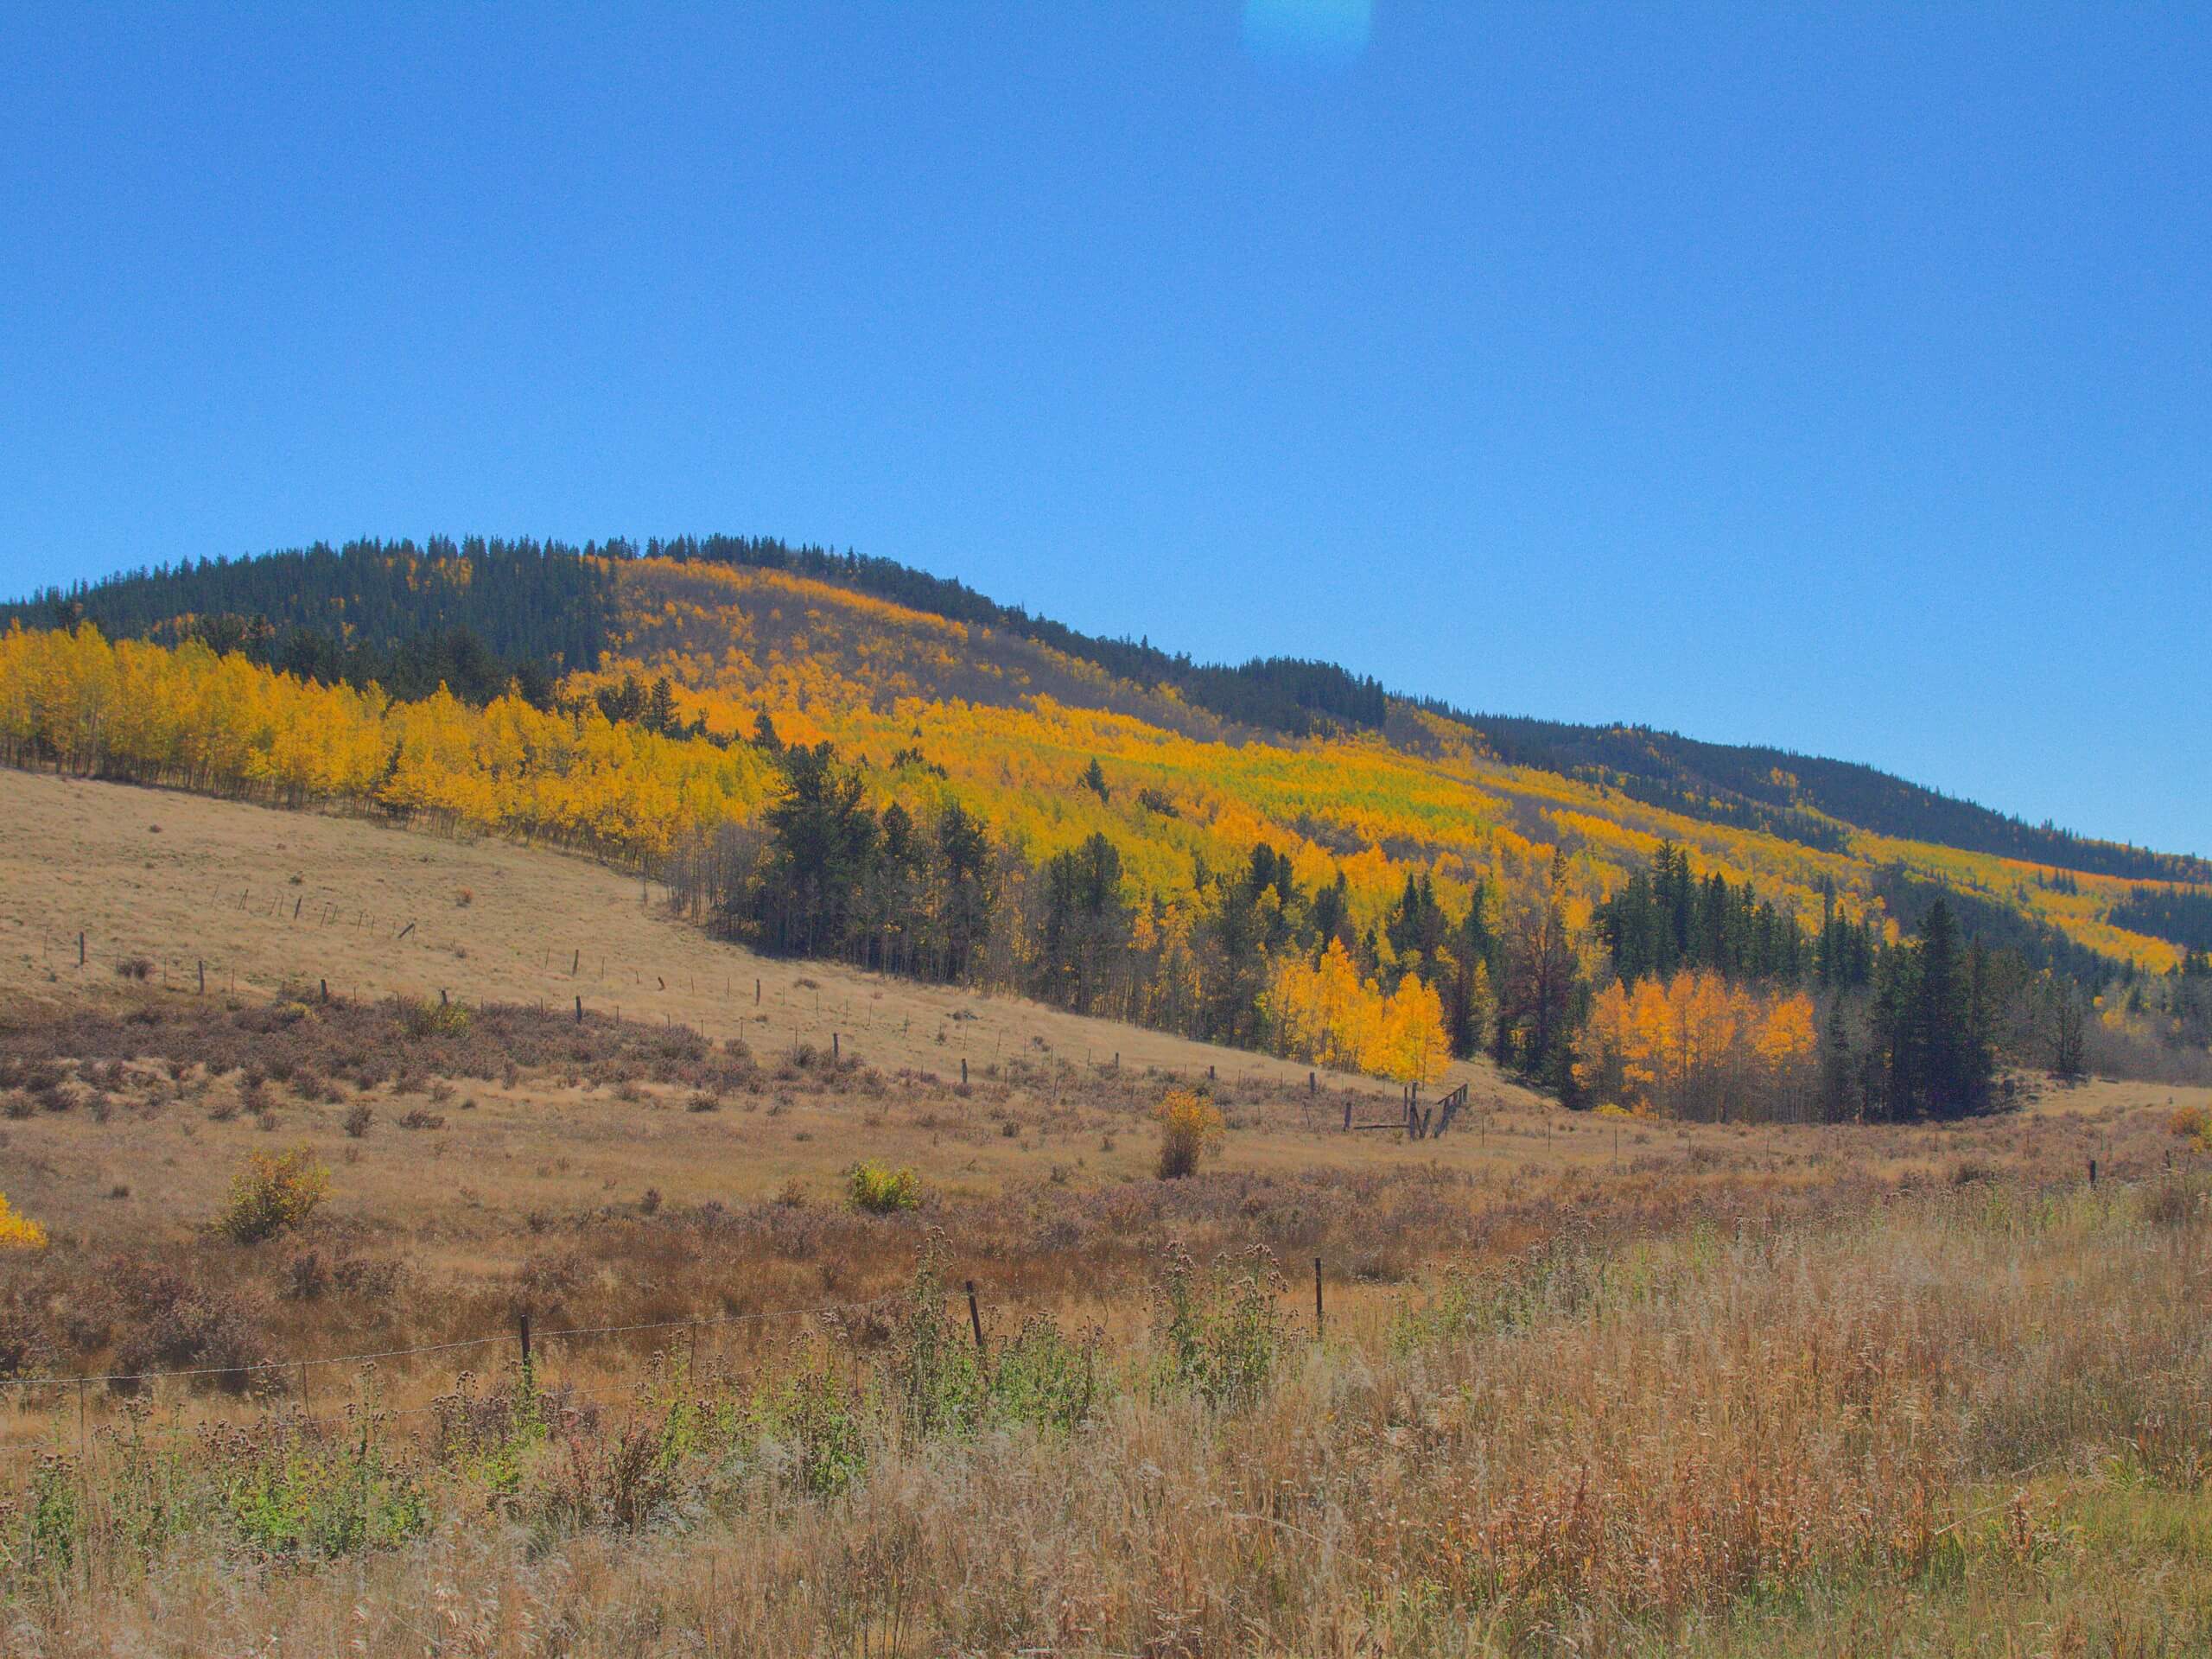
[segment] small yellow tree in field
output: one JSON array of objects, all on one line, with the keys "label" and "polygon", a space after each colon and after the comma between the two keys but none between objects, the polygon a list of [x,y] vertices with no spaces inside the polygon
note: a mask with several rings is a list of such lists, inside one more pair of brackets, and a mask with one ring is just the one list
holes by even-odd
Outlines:
[{"label": "small yellow tree in field", "polygon": [[48,1236],[42,1226],[35,1220],[12,1209],[4,1194],[0,1194],[0,1250],[16,1249],[35,1251],[44,1249],[48,1243]]},{"label": "small yellow tree in field", "polygon": [[1202,1155],[1218,1149],[1227,1127],[1220,1112],[1213,1104],[1192,1090],[1179,1088],[1170,1090],[1153,1111],[1160,1130],[1158,1174],[1163,1179],[1180,1179],[1194,1173]]},{"label": "small yellow tree in field", "polygon": [[330,1173],[304,1147],[280,1155],[251,1154],[234,1176],[230,1198],[216,1221],[219,1230],[244,1244],[261,1242],[303,1222],[327,1194]]},{"label": "small yellow tree in field", "polygon": [[1409,973],[1382,1009],[1376,1069],[1402,1084],[1427,1084],[1441,1079],[1449,1065],[1450,1046],[1443,1019],[1440,997],[1434,988]]}]

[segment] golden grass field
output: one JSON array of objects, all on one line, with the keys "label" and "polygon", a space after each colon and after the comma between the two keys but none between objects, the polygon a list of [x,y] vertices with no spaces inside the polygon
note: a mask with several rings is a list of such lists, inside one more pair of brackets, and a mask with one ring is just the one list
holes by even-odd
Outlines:
[{"label": "golden grass field", "polygon": [[[1306,1067],[1043,1007],[860,973],[830,963],[760,958],[677,920],[638,881],[588,861],[492,840],[421,836],[361,817],[285,812],[162,790],[0,770],[0,995],[48,998],[111,980],[117,960],[143,955],[168,989],[195,986],[204,961],[210,990],[270,995],[283,985],[327,981],[334,994],[354,998],[448,994],[465,1001],[539,1001],[647,1020],[685,1023],[713,1039],[738,1034],[761,1052],[804,1041],[827,1048],[835,1032],[874,1065],[945,1073],[1020,1058],[1095,1065],[1119,1053],[1124,1067],[1303,1084]],[[1478,1092],[1499,1102],[1534,1100],[1481,1066],[1459,1065],[1441,1088],[1473,1077]],[[1346,1076],[1328,1082],[1390,1099],[1395,1085]],[[87,968],[77,969],[79,932],[86,937]]]},{"label": "golden grass field", "polygon": [[[1188,1042],[1033,1006],[753,956],[705,939],[623,876],[573,856],[142,789],[0,771],[0,1192],[51,1231],[44,1252],[0,1255],[0,1373],[222,1370],[223,1376],[0,1391],[0,1653],[749,1654],[2177,1653],[2212,1651],[2212,1345],[2207,1344],[2204,1154],[2171,1125],[2212,1091],[2098,1080],[1957,1128],[1739,1128],[1569,1115],[1477,1064],[1470,1115],[1440,1140],[1340,1131],[1345,1090],[1361,1118],[1389,1114],[1395,1088]],[[300,1147],[330,1170],[328,1198],[302,1228],[249,1246],[210,1230],[244,1160]],[[1172,1083],[1215,1069],[1224,1142],[1191,1180],[1154,1180],[1152,1106]],[[874,1217],[844,1203],[844,1172],[861,1157],[918,1172],[920,1208]],[[654,1326],[540,1343],[527,1376],[508,1337],[525,1308],[539,1329]],[[1179,1251],[1198,1263],[1195,1324],[1164,1319]],[[488,1345],[301,1370],[291,1361],[472,1341]],[[976,1281],[989,1356],[972,1365],[963,1280]],[[1073,1356],[1095,1400],[1063,1411]],[[1329,1299],[1325,1332],[1312,1325],[1313,1258]],[[425,1036],[441,992],[469,1011]]]},{"label": "golden grass field", "polygon": [[[1309,1094],[1307,1067],[1008,999],[873,976],[830,963],[776,960],[706,939],[620,874],[582,859],[492,841],[416,834],[356,817],[290,812],[160,791],[0,770],[0,989],[10,1020],[149,996],[196,1007],[202,962],[212,1005],[244,1007],[322,982],[344,1001],[399,996],[537,1004],[652,1027],[674,1020],[712,1039],[740,1039],[766,1064],[805,1044],[897,1080],[869,1095],[788,1082],[755,1109],[687,1114],[677,1090],[646,1087],[636,1104],[583,1077],[472,1082],[436,1134],[378,1133],[334,1192],[330,1213],[387,1228],[431,1213],[470,1250],[496,1249],[528,1213],[627,1201],[650,1187],[671,1204],[762,1200],[791,1187],[828,1199],[856,1156],[912,1166],[945,1194],[976,1197],[1051,1175],[1088,1186],[1147,1174],[1154,1153],[1144,1115],[1167,1077],[1215,1075],[1239,1102],[1231,1159],[1237,1169],[1382,1171],[1417,1162],[1503,1186],[1539,1177],[1718,1156],[1758,1159],[1799,1177],[1852,1146],[1878,1145],[1887,1167],[1934,1170],[1964,1147],[1999,1152],[2018,1118],[1958,1129],[1879,1131],[1624,1122],[1566,1113],[1480,1062],[1460,1062],[1433,1093],[1468,1080],[1473,1096],[1460,1132],[1413,1147],[1394,1135],[1338,1133],[1346,1091],[1362,1122],[1395,1112],[1395,1084],[1332,1073]],[[219,1123],[167,1115],[118,1139],[82,1137],[71,1119],[36,1116],[11,1130],[10,1193],[32,1213],[104,1236],[154,1238],[213,1210],[238,1157],[270,1144],[250,1113]],[[2212,1090],[2101,1081],[2047,1095],[2030,1109],[2093,1123],[2212,1098]],[[337,1160],[347,1148],[335,1103],[289,1102],[276,1137]],[[115,963],[137,956],[156,964],[144,986],[118,977]],[[976,1089],[963,1099],[953,1089],[964,1058]],[[134,1187],[127,1203],[105,1197],[121,1180]]]}]

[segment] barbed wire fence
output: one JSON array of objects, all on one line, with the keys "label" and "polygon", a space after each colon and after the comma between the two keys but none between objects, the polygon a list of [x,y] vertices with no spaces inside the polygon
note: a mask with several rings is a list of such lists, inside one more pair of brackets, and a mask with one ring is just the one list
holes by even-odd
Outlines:
[{"label": "barbed wire fence", "polygon": [[[436,995],[467,1007],[470,997],[449,995],[431,964],[393,983],[393,969],[322,963],[286,970],[177,950],[173,939],[139,946],[117,938],[93,939],[90,927],[36,928],[39,965],[59,979],[67,972],[81,982],[103,961],[118,978],[190,996],[300,994],[344,1002]],[[632,985],[647,999],[677,991],[695,999],[703,989],[696,964],[671,975],[666,964],[575,944],[512,945],[520,971],[540,982],[539,988],[499,995],[474,995],[474,1006],[512,1005],[547,1014],[610,1019],[617,1027],[653,1027],[652,1014],[625,1013],[610,986]],[[733,1022],[732,1036],[747,1038],[758,1027],[786,1038],[792,1053],[805,1046],[838,1051],[841,1038],[882,1034],[850,985],[825,1004],[822,988],[801,974],[795,985],[769,984],[765,976],[728,970],[703,976],[709,1007]],[[420,935],[420,906],[385,912],[321,891],[301,892],[284,882],[267,890],[267,908],[253,885],[207,888],[207,903],[305,931],[369,932],[396,944]],[[1291,1090],[1302,1082],[1309,1100],[1332,1095],[1380,1095],[1389,1084],[1372,1077],[1244,1050],[1223,1048],[1203,1065],[1147,1065],[1145,1075]],[[993,1028],[988,1054],[968,1046],[968,1032],[942,1056],[968,1083],[969,1066],[1044,1061],[1047,1071],[1122,1073],[1118,1048],[1085,1049],[1082,1065],[1039,1037],[1038,1054],[1009,1051],[1007,1031]],[[837,962],[798,957],[791,963],[801,969],[848,967]],[[973,1013],[953,1009],[938,1016],[948,1027],[965,1025]],[[1215,1047],[1202,1039],[1139,1027],[1138,1033]],[[688,1009],[685,1022],[708,1036],[697,1009]],[[913,1014],[907,1013],[896,1035],[911,1041]],[[664,1007],[658,1025],[676,1024],[676,1014]],[[742,1007],[759,1011],[750,1019],[729,1012]],[[984,1002],[1003,1000],[983,991]]]},{"label": "barbed wire fence", "polygon": [[[218,1379],[230,1384],[251,1377],[297,1377],[296,1390],[286,1390],[303,1419],[315,1419],[310,1373],[340,1366],[359,1371],[392,1361],[495,1349],[512,1350],[520,1372],[532,1377],[541,1344],[649,1333],[683,1333],[690,1338],[687,1370],[697,1365],[697,1338],[702,1332],[769,1325],[779,1321],[849,1318],[887,1310],[907,1300],[912,1292],[898,1288],[872,1298],[739,1313],[595,1325],[536,1328],[527,1311],[518,1314],[514,1328],[482,1335],[353,1352],[257,1359],[232,1364],[84,1374],[59,1372],[0,1377],[0,1398],[29,1413],[44,1408],[59,1416],[74,1403],[79,1460],[89,1452],[92,1390],[127,1390],[130,1398],[144,1384]],[[978,1357],[988,1364],[990,1349],[982,1316],[987,1304],[971,1277],[960,1287]],[[607,1408],[635,1402],[639,1391],[632,1387],[618,1396],[581,1395],[572,1389],[547,1391],[556,1408]],[[1326,1332],[1323,1257],[1312,1260],[1312,1337],[1318,1343]],[[445,1408],[435,1402],[407,1408],[377,1408],[382,1418],[400,1419],[434,1414]],[[0,1456],[46,1453],[47,1447],[22,1442],[0,1449]],[[1302,1289],[1279,1281],[1280,1291],[1302,1295]],[[264,1399],[258,1402],[264,1415],[278,1403]],[[453,1379],[458,1387],[471,1374],[465,1369]],[[1018,1303],[988,1303],[993,1313]],[[33,1398],[43,1390],[51,1396],[42,1402]]]},{"label": "barbed wire fence", "polygon": [[[129,1399],[149,1384],[215,1381],[238,1387],[252,1378],[298,1379],[285,1393],[304,1418],[315,1416],[310,1375],[338,1367],[357,1372],[395,1361],[501,1349],[510,1351],[526,1372],[538,1363],[544,1344],[653,1333],[681,1333],[690,1338],[690,1364],[696,1365],[698,1335],[704,1332],[791,1321],[861,1316],[894,1306],[907,1293],[894,1291],[870,1299],[747,1313],[598,1325],[536,1327],[528,1313],[520,1314],[513,1328],[483,1335],[338,1354],[300,1355],[223,1364],[82,1374],[58,1372],[0,1377],[0,1397],[23,1412],[48,1412],[59,1418],[74,1405],[80,1455],[87,1447],[95,1397],[105,1406],[120,1391]],[[618,1405],[619,1399],[569,1394],[560,1396],[564,1407]],[[396,1419],[429,1414],[441,1408],[435,1404],[404,1408],[379,1408],[379,1415]],[[39,1453],[45,1448],[20,1443],[10,1452]],[[277,1402],[264,1398],[257,1403],[264,1413]],[[976,1294],[970,1281],[969,1291],[972,1318]],[[469,1375],[465,1370],[454,1379],[457,1384]]]}]

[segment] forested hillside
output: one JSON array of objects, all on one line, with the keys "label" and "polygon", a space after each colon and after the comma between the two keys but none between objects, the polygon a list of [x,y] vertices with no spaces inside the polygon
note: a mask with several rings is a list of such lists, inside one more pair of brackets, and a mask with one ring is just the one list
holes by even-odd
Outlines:
[{"label": "forested hillside", "polygon": [[92,622],[109,637],[175,639],[197,633],[221,650],[243,648],[259,659],[318,677],[377,678],[393,690],[392,668],[433,640],[446,652],[550,675],[595,664],[613,624],[613,581],[609,562],[559,543],[474,538],[350,543],[340,550],[323,545],[236,560],[215,559],[128,572],[95,584],[53,588],[0,608],[0,629],[12,620],[31,628]]},{"label": "forested hillside", "polygon": [[[532,543],[369,544],[141,575],[26,602],[0,644],[0,738],[11,760],[309,804],[331,801],[578,847],[658,874],[680,907],[719,934],[772,951],[834,956],[887,971],[1018,988],[1071,1007],[1419,1083],[1452,1055],[1485,1052],[1577,1103],[1735,1116],[1908,1117],[1975,1110],[1995,1099],[1999,1062],[2188,1076],[2207,1065],[2206,870],[2199,861],[2033,830],[1859,767],[1643,734],[1471,719],[1314,663],[1205,669],[1141,644],[1096,641],[900,566],[763,541],[582,548]],[[1951,825],[1948,842],[1898,833],[1923,821]]]},{"label": "forested hillside", "polygon": [[[961,583],[887,560],[770,538],[716,536],[576,544],[490,539],[367,542],[158,568],[41,594],[0,610],[29,627],[82,617],[111,637],[155,637],[177,617],[264,619],[280,634],[314,633],[389,651],[411,639],[469,629],[499,658],[574,668],[592,666],[613,626],[613,573],[638,559],[786,573],[891,601],[906,610],[1033,642],[1133,690],[1162,692],[1230,723],[1284,735],[1389,728],[1398,700],[1376,681],[1325,662],[1271,658],[1234,665],[1203,664],[1141,641],[1104,639],[993,601]],[[1515,715],[1472,714],[1422,697],[1415,707],[1465,731],[1475,746],[1506,761],[1577,778],[1687,815],[1834,849],[1841,844],[1832,820],[1882,835],[2103,874],[2168,881],[2212,882],[2212,863],[2032,824],[1865,766],[1764,747],[1713,744],[1636,726],[1586,727]]]}]

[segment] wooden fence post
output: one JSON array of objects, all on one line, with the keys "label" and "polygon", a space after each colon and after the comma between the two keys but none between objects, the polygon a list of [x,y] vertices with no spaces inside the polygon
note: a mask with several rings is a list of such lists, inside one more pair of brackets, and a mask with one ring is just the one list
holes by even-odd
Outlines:
[{"label": "wooden fence post", "polygon": [[583,1021],[583,1011],[580,994],[575,998],[575,1022],[580,1026]]},{"label": "wooden fence post", "polygon": [[525,1309],[518,1313],[518,1335],[521,1363],[526,1377],[529,1373],[532,1362],[531,1335],[531,1324],[530,1313]]},{"label": "wooden fence post", "polygon": [[980,1317],[976,1290],[974,1281],[969,1279],[965,1281],[965,1290],[974,1338],[980,1359],[985,1355],[985,1344]]},{"label": "wooden fence post", "polygon": [[198,995],[204,996],[206,993],[206,979],[204,958],[197,962],[198,981]]},{"label": "wooden fence post", "polygon": [[1323,1294],[1323,1259],[1318,1255],[1313,1260],[1315,1334],[1318,1340],[1322,1335],[1325,1326],[1325,1312]]}]

